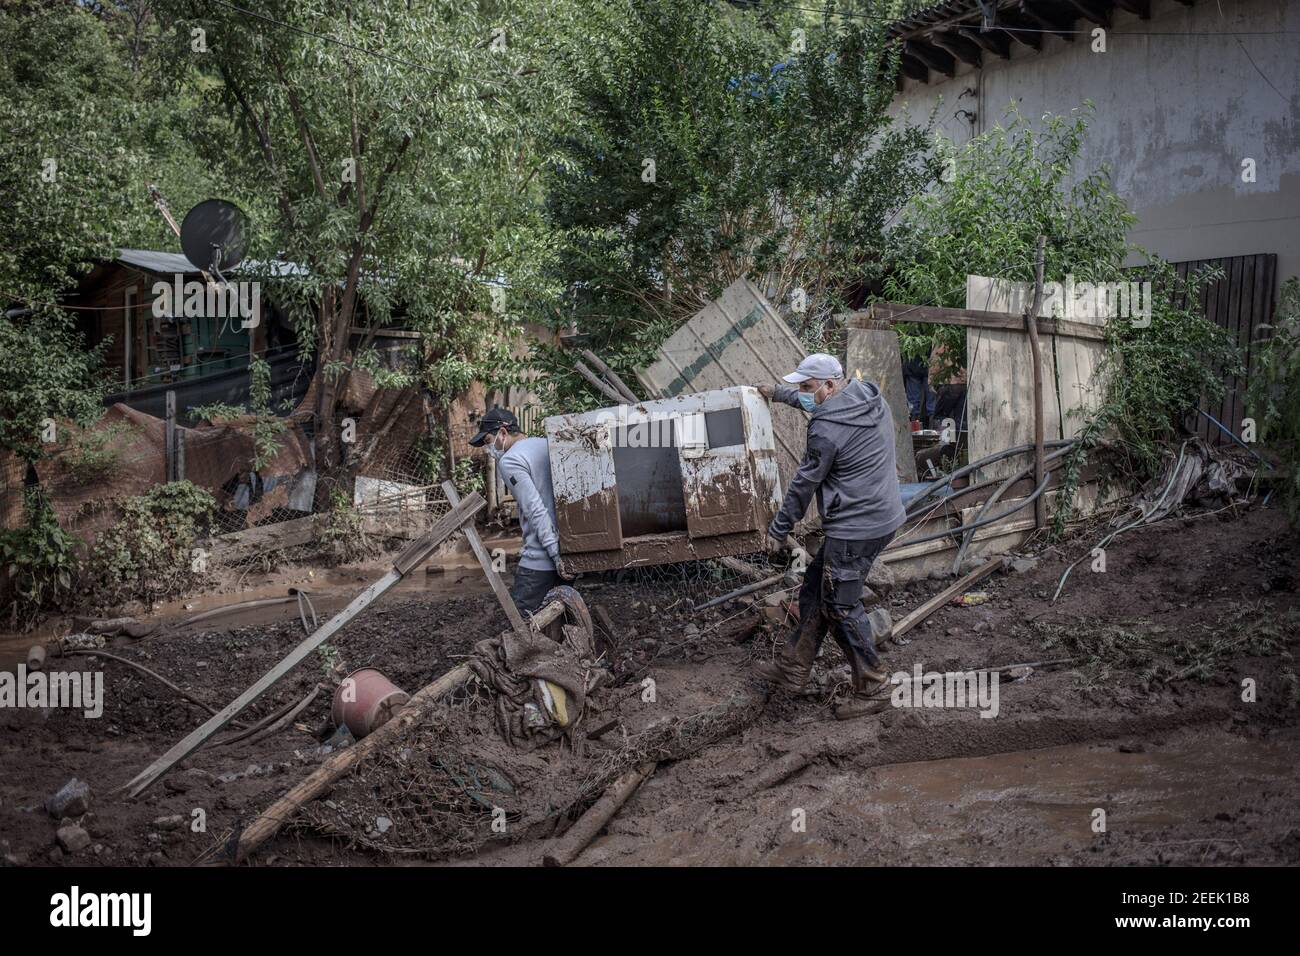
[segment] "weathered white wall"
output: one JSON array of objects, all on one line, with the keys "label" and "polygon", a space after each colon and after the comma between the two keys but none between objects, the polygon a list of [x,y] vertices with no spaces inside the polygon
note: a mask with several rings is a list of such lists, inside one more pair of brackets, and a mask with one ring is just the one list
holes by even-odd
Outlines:
[{"label": "weathered white wall", "polygon": [[[1130,237],[1141,246],[1171,260],[1276,252],[1280,280],[1300,273],[1300,0],[1198,0],[1191,9],[1173,0],[1152,0],[1151,20],[1115,10],[1105,53],[1093,53],[1088,34],[1070,41],[1044,34],[1040,53],[1012,41],[1009,61],[985,53],[983,70],[959,64],[956,77],[926,84],[908,79],[892,110],[923,121],[937,105],[936,126],[959,145],[996,124],[1014,100],[1025,119],[1036,120],[1046,112],[1065,114],[1090,99],[1095,108],[1081,166],[1111,165],[1114,186],[1140,220]],[[1255,159],[1257,182],[1242,182],[1242,160]],[[1253,33],[1257,35],[1166,36],[1155,33]],[[1096,25],[1079,18],[1072,29],[1091,30]],[[974,124],[958,110],[975,112]]]}]

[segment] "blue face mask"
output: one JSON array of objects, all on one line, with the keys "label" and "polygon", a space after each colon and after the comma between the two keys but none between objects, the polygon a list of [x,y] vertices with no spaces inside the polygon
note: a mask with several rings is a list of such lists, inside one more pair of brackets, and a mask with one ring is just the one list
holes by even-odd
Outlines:
[{"label": "blue face mask", "polygon": [[810,413],[814,412],[819,403],[816,399],[816,394],[822,390],[819,388],[811,393],[801,391],[798,394],[798,399],[804,410]]}]

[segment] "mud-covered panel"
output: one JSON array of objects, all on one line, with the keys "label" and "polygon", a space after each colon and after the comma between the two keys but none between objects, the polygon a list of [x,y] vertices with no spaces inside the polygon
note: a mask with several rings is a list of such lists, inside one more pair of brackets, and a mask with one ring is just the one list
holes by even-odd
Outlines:
[{"label": "mud-covered panel", "polygon": [[591,551],[564,557],[566,570],[576,574],[625,568],[642,567],[755,553],[763,548],[763,531],[756,530],[701,538],[690,538],[687,534],[653,535],[625,539],[620,550]]},{"label": "mud-covered panel", "polygon": [[751,464],[746,454],[730,455],[713,453],[687,462],[685,467],[688,492],[686,501],[687,523],[691,537],[698,538],[753,530],[757,525],[755,513],[755,487]]},{"label": "mud-covered panel", "polygon": [[560,536],[560,551],[566,558],[573,553],[621,547],[622,537],[618,500],[614,488],[609,488],[577,501],[556,500],[557,529]]}]

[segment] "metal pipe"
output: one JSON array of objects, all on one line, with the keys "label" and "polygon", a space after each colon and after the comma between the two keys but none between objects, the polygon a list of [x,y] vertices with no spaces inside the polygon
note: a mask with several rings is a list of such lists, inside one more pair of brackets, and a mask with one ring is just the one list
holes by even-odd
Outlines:
[{"label": "metal pipe", "polygon": [[[996,524],[1008,518],[1027,505],[1032,505],[1047,488],[1048,481],[1052,480],[1052,472],[1048,471],[1043,477],[1043,481],[1028,498],[1024,498],[1018,505],[1007,511],[995,516],[967,524],[962,524],[955,528],[947,528],[929,535],[911,538],[906,541],[906,545],[918,545],[928,541],[936,541],[943,537],[949,537],[955,535],[964,535],[968,531],[973,531],[977,528],[982,528],[989,524]],[[893,549],[885,547],[885,551]]]},{"label": "metal pipe", "polygon": [[[936,491],[953,480],[981,467],[1014,455],[1032,451],[1036,447],[1032,444],[1024,444],[991,454],[941,477],[921,490],[909,503],[907,517],[915,517],[914,512],[919,511],[918,505]],[[1059,448],[1077,443],[1078,439],[1057,439],[1049,440],[1044,443],[1045,447]]]}]

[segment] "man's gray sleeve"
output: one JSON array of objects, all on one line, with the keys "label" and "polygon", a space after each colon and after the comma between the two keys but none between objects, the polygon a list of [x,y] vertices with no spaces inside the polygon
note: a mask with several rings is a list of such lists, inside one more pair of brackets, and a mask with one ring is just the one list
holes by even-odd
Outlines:
[{"label": "man's gray sleeve", "polygon": [[798,399],[799,389],[795,387],[780,385],[774,387],[773,397],[772,400],[786,404],[796,408],[803,409]]},{"label": "man's gray sleeve", "polygon": [[769,526],[769,535],[782,540],[793,530],[794,524],[803,518],[814,495],[832,467],[837,450],[835,446],[823,437],[810,431],[804,459],[791,481],[780,510]]},{"label": "man's gray sleeve", "polygon": [[501,467],[511,493],[515,497],[520,513],[525,518],[528,528],[535,533],[539,542],[553,561],[560,559],[558,535],[549,511],[527,468],[513,462],[507,463],[503,461]]}]

